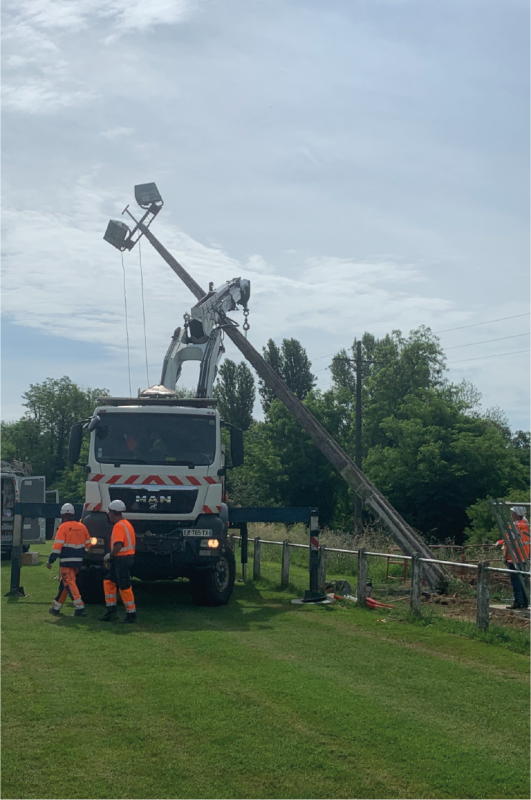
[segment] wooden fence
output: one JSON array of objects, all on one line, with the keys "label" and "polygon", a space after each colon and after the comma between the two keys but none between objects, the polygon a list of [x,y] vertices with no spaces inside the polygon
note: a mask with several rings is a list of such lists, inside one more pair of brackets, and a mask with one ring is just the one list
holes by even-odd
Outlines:
[{"label": "wooden fence", "polygon": [[[367,591],[368,557],[391,559],[411,562],[411,578],[410,609],[414,615],[420,616],[421,611],[422,584],[424,572],[424,563],[435,563],[477,571],[477,591],[476,624],[479,630],[487,630],[489,626],[490,573],[501,573],[510,575],[510,570],[490,566],[490,561],[481,561],[477,564],[447,561],[408,556],[404,554],[381,553],[371,552],[363,548],[352,550],[321,546],[319,548],[319,588],[323,591],[326,581],[327,553],[337,553],[357,556],[358,561],[357,584],[357,604],[366,607]],[[254,537],[253,572],[253,581],[261,577],[262,544],[282,547],[281,572],[281,588],[287,588],[289,583],[290,563],[290,550],[297,548],[309,550],[309,545],[293,543],[288,540],[274,541]],[[233,542],[241,540],[240,536],[229,534]],[[521,571],[520,575],[530,577],[530,572]]]}]

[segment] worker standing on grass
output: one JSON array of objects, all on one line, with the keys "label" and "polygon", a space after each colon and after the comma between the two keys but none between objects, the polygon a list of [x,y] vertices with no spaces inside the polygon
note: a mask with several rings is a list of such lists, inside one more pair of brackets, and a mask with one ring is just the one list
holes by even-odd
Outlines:
[{"label": "worker standing on grass", "polygon": [[512,542],[516,554],[519,558],[519,563],[515,566],[512,560],[511,555],[504,540],[498,540],[497,544],[500,546],[504,545],[504,554],[507,565],[511,572],[510,577],[514,598],[513,605],[506,607],[509,609],[520,609],[529,607],[529,583],[524,579],[526,586],[525,592],[521,580],[517,573],[518,568],[525,570],[525,558],[529,562],[530,550],[530,530],[528,521],[525,516],[526,510],[524,506],[513,506],[511,510],[512,519],[519,531],[524,552],[523,555],[516,541]]},{"label": "worker standing on grass", "polygon": [[53,563],[59,558],[60,572],[60,580],[59,591],[48,612],[54,616],[59,616],[62,607],[69,594],[74,602],[74,617],[86,616],[85,607],[76,582],[76,576],[82,565],[85,551],[90,545],[90,536],[88,530],[82,523],[75,521],[75,512],[73,504],[67,503],[60,508],[62,523],[57,530],[52,550],[47,563],[47,568],[51,569]]},{"label": "worker standing on grass", "polygon": [[114,500],[109,504],[108,517],[113,527],[110,543],[111,552],[104,556],[104,565],[110,569],[108,578],[104,580],[105,599],[107,612],[98,619],[105,621],[111,621],[117,618],[117,590],[118,588],[126,610],[125,620],[120,621],[126,623],[135,623],[137,619],[135,602],[131,584],[131,569],[134,559],[136,540],[135,532],[131,523],[122,517],[122,513],[126,508],[124,503],[120,500]]}]

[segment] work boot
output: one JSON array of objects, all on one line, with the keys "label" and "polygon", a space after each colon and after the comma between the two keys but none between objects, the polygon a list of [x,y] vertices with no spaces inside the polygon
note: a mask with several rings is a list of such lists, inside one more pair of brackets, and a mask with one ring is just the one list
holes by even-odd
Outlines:
[{"label": "work boot", "polygon": [[101,621],[112,621],[116,619],[117,617],[117,608],[115,607],[108,607],[106,613],[98,618]]},{"label": "work boot", "polygon": [[523,607],[520,603],[514,602],[513,601],[512,605],[505,607],[509,610],[514,610],[523,608]]},{"label": "work boot", "polygon": [[83,607],[83,609],[76,609],[74,613],[74,617],[85,617],[86,615],[86,611]]},{"label": "work boot", "polygon": [[60,610],[57,610],[52,607],[53,608],[50,608],[48,613],[53,616],[57,617],[60,616]]},{"label": "work boot", "polygon": [[137,616],[136,612],[131,612],[133,613],[126,613],[126,615],[124,619],[119,621],[122,624],[129,624],[136,623],[137,621]]}]

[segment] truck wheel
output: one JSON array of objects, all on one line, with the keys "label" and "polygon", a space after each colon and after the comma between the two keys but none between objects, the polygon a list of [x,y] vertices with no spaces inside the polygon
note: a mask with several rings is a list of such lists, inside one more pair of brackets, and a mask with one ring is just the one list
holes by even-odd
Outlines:
[{"label": "truck wheel", "polygon": [[190,578],[192,599],[195,604],[201,606],[222,606],[228,603],[233,590],[235,578],[235,558],[232,550],[227,549],[213,568],[198,571]]},{"label": "truck wheel", "polygon": [[78,574],[76,580],[77,585],[84,603],[89,604],[104,604],[105,598],[102,575],[98,570],[96,574],[92,574],[93,570],[81,570]]}]

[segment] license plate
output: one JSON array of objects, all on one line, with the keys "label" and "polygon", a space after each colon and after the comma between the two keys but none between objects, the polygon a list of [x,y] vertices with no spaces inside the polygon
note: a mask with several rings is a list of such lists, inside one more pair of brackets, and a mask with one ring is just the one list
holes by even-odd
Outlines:
[{"label": "license plate", "polygon": [[183,529],[183,536],[209,537],[212,536],[212,530],[206,529]]}]

